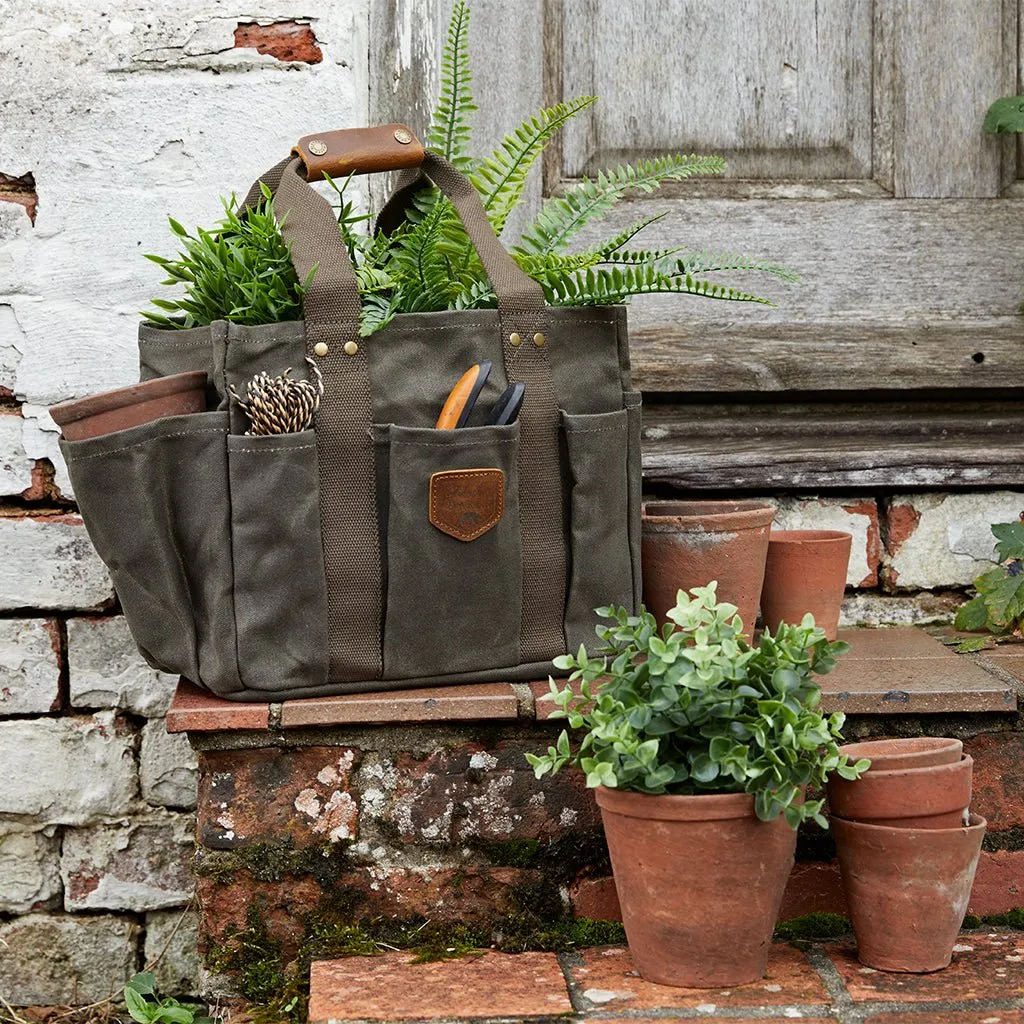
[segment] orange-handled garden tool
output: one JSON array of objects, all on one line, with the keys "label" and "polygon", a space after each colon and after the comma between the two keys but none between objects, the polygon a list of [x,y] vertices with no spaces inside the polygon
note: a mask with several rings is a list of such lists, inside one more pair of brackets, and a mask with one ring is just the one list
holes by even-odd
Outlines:
[{"label": "orange-handled garden tool", "polygon": [[465,425],[490,372],[492,364],[489,360],[483,360],[469,368],[451,390],[443,406],[436,424],[436,428],[446,430],[461,428]]}]

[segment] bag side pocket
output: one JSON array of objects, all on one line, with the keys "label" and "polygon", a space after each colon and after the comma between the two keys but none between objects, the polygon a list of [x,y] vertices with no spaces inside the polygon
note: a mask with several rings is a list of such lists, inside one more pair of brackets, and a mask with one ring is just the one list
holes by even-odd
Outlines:
[{"label": "bag side pocket", "polygon": [[[517,472],[518,422],[507,426],[482,426],[449,431],[391,425],[389,429],[389,507],[387,519],[387,593],[383,659],[385,678],[398,679],[507,667],[519,663],[522,574]],[[499,483],[501,491],[500,518],[496,518]]]},{"label": "bag side pocket", "polygon": [[230,546],[233,564],[239,673],[247,689],[277,691],[323,685],[328,681],[326,588],[319,511],[319,483],[314,430],[265,436],[228,435],[227,444],[231,502]]},{"label": "bag side pocket", "polygon": [[641,526],[642,484],[642,455],[641,442],[642,420],[642,392],[624,392],[623,399],[628,421],[627,475],[628,479],[628,516],[629,544],[632,563],[633,585],[633,612],[638,611],[642,602]]},{"label": "bag side pocket", "polygon": [[162,670],[179,673],[222,694],[240,689],[235,652],[226,444],[228,421],[226,412],[209,412],[167,418],[87,440],[60,443],[92,543],[109,569],[131,632],[148,663]]},{"label": "bag side pocket", "polygon": [[629,525],[630,492],[627,465],[629,425],[627,409],[594,414],[561,414],[572,481],[570,499],[570,540],[571,560],[565,620],[566,639],[570,651],[575,651],[582,642],[591,648],[594,642],[595,608],[608,605],[632,607],[634,597],[634,584]]}]

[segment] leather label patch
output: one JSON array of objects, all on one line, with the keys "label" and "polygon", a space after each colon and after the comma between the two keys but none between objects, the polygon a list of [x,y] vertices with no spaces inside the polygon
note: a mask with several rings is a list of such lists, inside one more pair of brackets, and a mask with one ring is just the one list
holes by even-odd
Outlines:
[{"label": "leather label patch", "polygon": [[502,470],[494,468],[483,468],[439,472],[431,475],[429,491],[429,521],[436,528],[461,541],[472,541],[484,534],[501,520],[504,510],[504,492],[505,476]]}]

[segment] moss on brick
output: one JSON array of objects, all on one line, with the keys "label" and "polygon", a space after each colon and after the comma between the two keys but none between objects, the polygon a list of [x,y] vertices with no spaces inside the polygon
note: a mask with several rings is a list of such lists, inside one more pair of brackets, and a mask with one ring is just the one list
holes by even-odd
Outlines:
[{"label": "moss on brick", "polygon": [[323,887],[331,886],[343,873],[351,868],[351,862],[347,852],[348,842],[321,843],[296,849],[291,838],[273,842],[258,842],[229,851],[200,850],[197,860],[197,873],[223,883],[230,881],[237,871],[244,870],[259,882],[279,882],[286,878],[311,876]]},{"label": "moss on brick", "polygon": [[815,912],[779,923],[775,930],[775,937],[782,940],[818,940],[835,938],[851,933],[851,925],[848,919],[841,915],[829,912]]}]

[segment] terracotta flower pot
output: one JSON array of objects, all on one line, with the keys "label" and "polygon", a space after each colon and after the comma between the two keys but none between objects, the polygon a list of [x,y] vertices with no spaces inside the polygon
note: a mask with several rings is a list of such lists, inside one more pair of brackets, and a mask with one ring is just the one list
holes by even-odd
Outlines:
[{"label": "terracotta flower pot", "polygon": [[886,971],[929,973],[947,966],[967,909],[986,825],[986,820],[972,813],[969,826],[950,829],[922,829],[882,826],[832,819],[843,885],[858,946],[858,959],[867,966]]},{"label": "terracotta flower pot", "polygon": [[775,632],[780,622],[799,624],[805,613],[812,612],[817,625],[824,629],[829,640],[836,640],[842,599],[844,594],[853,535],[839,531],[815,530],[774,530],[770,533],[764,583],[761,596],[761,609],[765,626]]},{"label": "terracotta flower pot", "polygon": [[766,824],[755,817],[753,798],[745,794],[714,794],[694,796],[657,796],[600,787],[597,791],[627,938],[639,973],[646,980],[661,984],[688,987],[723,987],[753,982],[762,978],[783,893],[794,859],[796,835],[781,818]]},{"label": "terracotta flower pot", "polygon": [[163,417],[201,412],[206,410],[206,372],[195,371],[158,378],[120,389],[58,404],[49,409],[51,417],[62,429],[63,438],[70,441],[82,440],[140,425]]},{"label": "terracotta flower pot", "polygon": [[922,768],[960,762],[963,752],[962,741],[952,738],[930,737],[915,737],[911,738],[882,739],[846,744],[839,749],[854,761],[865,757],[871,761],[871,771],[888,771],[909,768]]},{"label": "terracotta flower pot", "polygon": [[775,507],[760,501],[671,501],[646,503],[642,510],[642,544],[643,596],[646,607],[662,622],[676,602],[676,592],[718,581],[718,600],[736,604],[747,634],[753,631],[764,575],[770,526],[775,514]]},{"label": "terracotta flower pot", "polygon": [[831,814],[845,819],[881,825],[923,829],[947,829],[961,826],[971,798],[973,760],[969,755],[956,762],[932,766],[881,771],[870,768],[856,781],[845,780],[834,774],[830,776],[826,787]]}]

